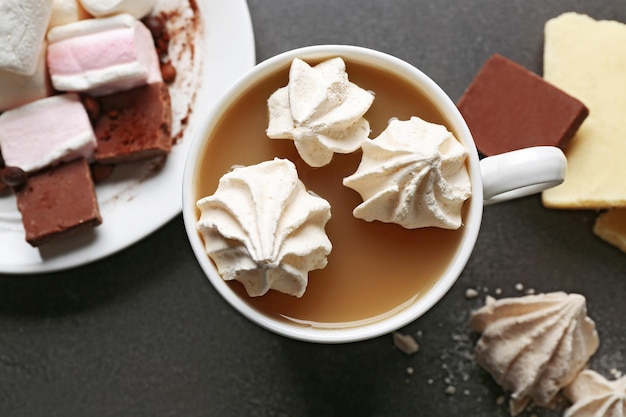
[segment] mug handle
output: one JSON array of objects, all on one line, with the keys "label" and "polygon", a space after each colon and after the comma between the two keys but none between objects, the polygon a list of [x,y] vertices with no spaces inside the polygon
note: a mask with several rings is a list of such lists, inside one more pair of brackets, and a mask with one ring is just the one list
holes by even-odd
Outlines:
[{"label": "mug handle", "polygon": [[567,161],[565,156],[559,148],[551,146],[536,146],[508,152],[484,158],[480,162],[480,167],[483,185],[483,192],[484,206],[526,196],[537,193],[560,184],[564,181],[567,168]]}]

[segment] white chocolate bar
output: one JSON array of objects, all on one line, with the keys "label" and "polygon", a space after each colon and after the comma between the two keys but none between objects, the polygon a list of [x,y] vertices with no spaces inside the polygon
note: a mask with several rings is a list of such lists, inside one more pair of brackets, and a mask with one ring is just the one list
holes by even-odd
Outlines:
[{"label": "white chocolate bar", "polygon": [[544,79],[582,101],[589,109],[590,113],[570,143],[564,150],[568,160],[568,172],[563,185],[542,192],[544,206],[553,208],[576,209],[602,209],[616,207],[626,207],[626,188],[623,181],[626,176],[626,124],[624,120],[626,113],[626,24],[613,21],[597,21],[585,15],[573,13],[566,13],[547,22],[545,28]]}]

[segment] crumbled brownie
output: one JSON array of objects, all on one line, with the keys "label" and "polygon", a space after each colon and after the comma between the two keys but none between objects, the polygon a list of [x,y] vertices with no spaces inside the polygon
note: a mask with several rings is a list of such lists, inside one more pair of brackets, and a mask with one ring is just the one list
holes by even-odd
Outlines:
[{"label": "crumbled brownie", "polygon": [[95,154],[96,161],[106,164],[111,164],[127,162],[156,157],[165,157],[170,151],[172,146],[171,127],[171,104],[168,88],[165,83],[154,83],[105,96],[99,97],[100,113],[94,129],[97,137],[98,144]]},{"label": "crumbled brownie", "polygon": [[18,208],[21,213],[26,235],[26,240],[30,245],[37,247],[64,235],[99,225],[102,221],[96,199],[95,191],[88,164],[83,158],[71,162],[62,164],[30,176],[24,185],[16,190]]}]

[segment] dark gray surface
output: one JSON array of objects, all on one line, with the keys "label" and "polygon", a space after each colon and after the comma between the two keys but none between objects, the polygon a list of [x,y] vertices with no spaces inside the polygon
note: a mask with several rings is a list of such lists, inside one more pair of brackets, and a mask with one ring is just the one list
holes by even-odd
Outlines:
[{"label": "dark gray surface", "polygon": [[[483,296],[469,300],[463,296],[467,288],[479,288],[484,295],[500,288],[503,296],[524,294],[515,290],[517,282],[539,291],[561,290],[586,294],[590,316],[596,320],[602,345],[590,364],[606,376],[613,367],[626,372],[624,324],[626,284],[626,255],[596,238],[591,231],[596,213],[545,210],[536,196],[487,208],[476,248],[462,277],[444,300],[422,318],[402,330],[417,337],[422,349],[410,357],[394,348],[390,336],[348,345],[313,345],[281,338],[252,325],[223,301],[204,278],[190,250],[180,216],[135,246],[94,264],[63,272],[31,277],[0,276],[0,416],[178,416],[508,416],[506,405],[496,404],[503,393],[470,358],[474,336],[466,326],[470,311],[482,304]],[[513,0],[453,1],[394,0],[249,0],[259,60],[296,47],[321,43],[349,43],[382,50],[411,62],[439,82],[456,101],[486,58],[496,51],[541,74],[544,22],[564,11],[583,11],[594,17],[626,21],[626,5],[622,0],[580,1]],[[559,416],[562,412],[534,409],[537,416]],[[449,384],[457,389],[453,396],[443,392]]]}]

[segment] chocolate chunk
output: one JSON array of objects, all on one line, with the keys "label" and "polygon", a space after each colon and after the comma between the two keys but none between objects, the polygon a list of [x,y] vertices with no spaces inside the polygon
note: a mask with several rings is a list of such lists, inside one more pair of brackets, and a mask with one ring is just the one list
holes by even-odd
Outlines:
[{"label": "chocolate chunk", "polygon": [[550,84],[537,75],[501,55],[495,54],[485,63],[459,101],[458,107],[469,127],[479,151],[488,156],[523,148],[543,145],[565,147],[590,112],[582,102]]},{"label": "chocolate chunk", "polygon": [[20,168],[11,166],[9,167],[0,168],[0,178],[1,182],[10,187],[18,187],[25,183],[27,179],[27,173]]},{"label": "chocolate chunk", "polygon": [[112,164],[156,157],[164,157],[170,152],[172,144],[171,129],[171,106],[168,88],[164,83],[155,83],[100,97],[100,117],[97,122],[94,129],[98,143],[94,158],[99,162],[105,164]]},{"label": "chocolate chunk", "polygon": [[155,41],[165,32],[166,26],[165,20],[161,16],[153,15],[142,19],[142,23],[150,30],[152,36]]},{"label": "chocolate chunk", "polygon": [[95,192],[88,164],[84,159],[80,159],[57,166],[30,176],[24,186],[16,190],[17,203],[26,233],[26,241],[33,246],[37,247],[56,239],[62,236],[98,225],[102,222],[97,203]]},{"label": "chocolate chunk", "polygon": [[160,68],[163,81],[169,84],[173,83],[175,81],[177,73],[175,67],[170,63],[169,62],[161,64]]},{"label": "chocolate chunk", "polygon": [[94,124],[98,119],[100,115],[100,106],[97,100],[93,97],[85,94],[81,96],[81,101],[89,117],[91,123]]}]

